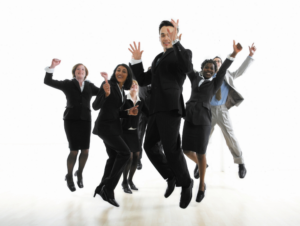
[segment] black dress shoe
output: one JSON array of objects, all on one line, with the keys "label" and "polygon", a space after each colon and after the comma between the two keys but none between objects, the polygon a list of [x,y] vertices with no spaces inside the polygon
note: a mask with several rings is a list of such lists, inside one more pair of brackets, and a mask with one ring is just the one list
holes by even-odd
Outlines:
[{"label": "black dress shoe", "polygon": [[83,182],[82,175],[79,175],[77,170],[74,175],[75,176],[77,176],[77,184],[79,188],[83,188],[84,186],[83,187]]},{"label": "black dress shoe", "polygon": [[165,198],[167,198],[171,195],[175,188],[176,182],[176,180],[174,176],[172,179],[168,179],[167,184],[168,184],[167,188],[165,192]]},{"label": "black dress shoe", "polygon": [[192,192],[193,184],[193,180],[191,179],[190,185],[187,187],[182,187],[181,197],[180,200],[180,204],[179,206],[184,209],[188,206],[192,198]]},{"label": "black dress shoe", "polygon": [[132,194],[132,192],[129,187],[127,183],[122,183],[122,187],[125,193]]},{"label": "black dress shoe", "polygon": [[76,190],[73,179],[72,174],[69,178],[68,173],[65,177],[66,182],[67,180],[67,185],[71,192],[77,191]]},{"label": "black dress shoe", "polygon": [[137,164],[137,169],[140,170],[142,169],[142,164],[140,159]]},{"label": "black dress shoe", "polygon": [[197,202],[201,202],[205,196],[206,184],[204,187],[204,191],[199,190],[197,194],[196,201]]},{"label": "black dress shoe", "polygon": [[239,164],[239,173],[238,171],[239,176],[241,179],[245,177],[247,172],[247,171],[244,164]]},{"label": "black dress shoe", "polygon": [[132,181],[128,181],[128,183],[130,187],[132,190],[136,190],[137,192],[138,189],[134,184]]},{"label": "black dress shoe", "polygon": [[94,195],[95,198],[96,194],[100,195],[104,201],[106,201],[112,205],[118,207],[119,207],[119,205],[114,198],[109,197],[108,194],[107,189],[106,191],[105,185],[104,185],[99,193],[99,185],[96,189]]}]

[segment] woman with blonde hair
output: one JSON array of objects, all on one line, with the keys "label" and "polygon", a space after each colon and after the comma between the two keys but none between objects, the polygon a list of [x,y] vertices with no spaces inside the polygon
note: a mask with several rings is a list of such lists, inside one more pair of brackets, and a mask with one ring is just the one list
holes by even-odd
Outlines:
[{"label": "woman with blonde hair", "polygon": [[44,83],[47,85],[60,90],[65,94],[67,100],[66,109],[63,116],[65,132],[69,143],[70,152],[67,161],[67,167],[68,173],[65,178],[66,179],[68,188],[73,192],[76,190],[73,179],[73,169],[77,159],[78,151],[81,150],[79,158],[79,167],[75,174],[77,177],[77,183],[79,188],[83,188],[82,173],[88,157],[91,132],[91,118],[90,101],[92,96],[96,96],[99,90],[94,84],[86,80],[88,73],[88,69],[81,63],[75,65],[72,70],[73,79],[71,80],[58,81],[52,79],[55,67],[60,64],[61,60],[57,59],[53,59],[50,67],[45,67],[46,73]]},{"label": "woman with blonde hair", "polygon": [[138,105],[139,107],[139,111],[137,116],[129,116],[128,118],[124,118],[122,122],[123,138],[129,148],[131,152],[130,160],[127,163],[123,172],[123,179],[122,186],[125,193],[133,194],[131,190],[138,190],[138,189],[133,182],[133,177],[137,167],[139,156],[141,150],[140,140],[138,136],[138,126],[139,118],[142,112],[148,115],[148,109],[146,108],[145,101],[139,97],[138,92],[139,94],[139,86],[137,81],[133,79],[132,85],[129,92],[126,97],[124,109],[128,109]]}]

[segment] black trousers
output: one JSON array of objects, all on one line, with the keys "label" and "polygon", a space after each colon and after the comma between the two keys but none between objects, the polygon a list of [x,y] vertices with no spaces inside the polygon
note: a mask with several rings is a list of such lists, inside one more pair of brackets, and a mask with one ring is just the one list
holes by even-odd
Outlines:
[{"label": "black trousers", "polygon": [[130,158],[130,150],[129,148],[121,136],[101,136],[103,135],[99,136],[103,141],[106,147],[106,150],[108,155],[108,159],[105,166],[104,173],[102,179],[101,184],[104,184],[107,190],[113,191],[117,185],[120,178],[127,163],[127,162]]},{"label": "black trousers", "polygon": [[[138,131],[139,141],[141,146],[140,149],[140,153],[139,157],[140,161],[142,159],[143,147],[143,141],[146,130],[146,129],[148,122],[149,119],[146,114],[143,113],[140,115],[138,127]],[[158,150],[162,155],[163,153],[163,148],[160,140],[156,145],[158,146]]]},{"label": "black trousers", "polygon": [[[159,112],[154,114],[149,117],[148,126],[145,139],[144,148],[148,157],[154,166],[164,179],[176,177],[176,186],[189,186],[190,182],[190,177],[185,158],[181,149],[181,141],[179,132],[181,121],[181,116],[176,113],[177,112]],[[161,140],[165,155],[160,152],[157,143]]]}]

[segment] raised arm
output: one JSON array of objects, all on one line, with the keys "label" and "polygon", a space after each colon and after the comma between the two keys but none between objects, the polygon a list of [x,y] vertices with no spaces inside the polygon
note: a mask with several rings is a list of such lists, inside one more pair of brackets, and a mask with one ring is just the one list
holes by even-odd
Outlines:
[{"label": "raised arm", "polygon": [[217,73],[216,78],[214,80],[215,85],[214,88],[216,92],[220,87],[221,86],[225,76],[227,69],[229,68],[237,54],[242,50],[242,46],[238,43],[236,46],[234,39],[233,42],[233,52],[224,62]]},{"label": "raised arm", "polygon": [[101,109],[107,98],[109,97],[110,93],[110,85],[108,81],[108,74],[105,72],[100,72],[101,76],[105,79],[105,82],[103,82],[96,97],[96,98],[93,103],[92,106],[94,110],[98,110]]},{"label": "raised arm", "polygon": [[44,80],[44,84],[48,85],[54,88],[56,88],[62,90],[63,90],[65,85],[65,81],[61,81],[53,80],[53,74],[55,67],[59,65],[61,61],[62,60],[57,59],[53,59],[50,67],[46,67],[45,70],[46,70],[46,74]]},{"label": "raised arm", "polygon": [[254,42],[251,47],[249,45],[249,56],[247,56],[247,57],[240,67],[234,72],[229,72],[233,78],[234,79],[238,78],[239,77],[244,73],[245,73],[249,66],[253,63],[254,59],[252,58],[256,51],[256,47],[254,46]]},{"label": "raised arm", "polygon": [[140,50],[140,42],[138,43],[138,47],[134,41],[133,46],[130,43],[130,47],[129,50],[132,54],[132,59],[130,64],[130,68],[132,69],[134,76],[138,82],[140,86],[146,86],[150,84],[151,84],[152,78],[152,73],[150,68],[147,72],[144,72],[143,64],[141,59],[143,51]]},{"label": "raised arm", "polygon": [[173,44],[173,46],[174,52],[178,60],[178,65],[181,70],[185,73],[188,73],[192,71],[193,70],[192,59],[192,53],[190,50],[186,50],[180,43],[182,33],[178,38],[177,30],[179,22],[179,20],[178,19],[176,23],[172,18],[171,23],[172,23],[174,27],[173,32],[170,32],[169,28],[168,30],[168,34]]}]

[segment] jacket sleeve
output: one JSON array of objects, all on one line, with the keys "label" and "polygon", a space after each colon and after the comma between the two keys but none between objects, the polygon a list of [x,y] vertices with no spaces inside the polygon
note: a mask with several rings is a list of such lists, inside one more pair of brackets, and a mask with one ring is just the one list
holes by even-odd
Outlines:
[{"label": "jacket sleeve", "polygon": [[136,80],[138,81],[140,87],[141,86],[146,86],[150,84],[151,84],[152,78],[152,73],[150,68],[147,72],[144,72],[143,63],[141,62],[142,63],[134,64],[135,65],[130,64],[130,67]]},{"label": "jacket sleeve", "polygon": [[103,106],[103,105],[110,96],[110,95],[107,97],[105,97],[105,92],[103,88],[103,84],[106,82],[103,82],[97,94],[96,98],[93,103],[92,106],[94,110],[98,110],[102,108]]},{"label": "jacket sleeve", "polygon": [[192,53],[189,49],[185,49],[181,44],[179,41],[177,43],[173,45],[174,52],[176,56],[178,61],[178,65],[181,70],[185,73],[189,73],[189,72],[193,71],[192,58]]},{"label": "jacket sleeve", "polygon": [[97,95],[100,89],[93,84],[94,83],[91,83],[92,95],[95,96]]},{"label": "jacket sleeve", "polygon": [[234,79],[238,78],[240,76],[244,73],[245,73],[249,66],[253,63],[254,59],[252,57],[248,56],[247,57],[240,67],[234,72],[229,72],[229,73],[233,78]]},{"label": "jacket sleeve", "polygon": [[233,61],[227,58],[223,64],[221,66],[218,72],[217,73],[216,78],[214,80],[214,92],[216,92],[221,86],[223,82],[227,69],[229,68]]},{"label": "jacket sleeve", "polygon": [[65,86],[65,85],[68,80],[61,81],[53,80],[53,73],[49,73],[47,71],[44,79],[44,84],[45,84],[52,87],[60,90],[64,90]]},{"label": "jacket sleeve", "polygon": [[144,99],[141,98],[142,102],[142,104],[140,105],[142,105],[140,109],[138,109],[142,111],[140,112],[143,112],[148,118],[149,116],[149,110],[146,105]]},{"label": "jacket sleeve", "polygon": [[198,71],[197,73],[197,71],[193,69],[191,72],[187,73],[187,74],[189,78],[191,83],[193,83],[194,80],[197,76]]}]

